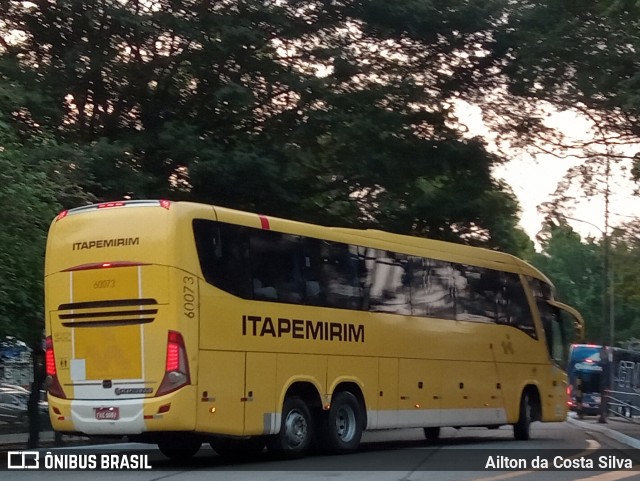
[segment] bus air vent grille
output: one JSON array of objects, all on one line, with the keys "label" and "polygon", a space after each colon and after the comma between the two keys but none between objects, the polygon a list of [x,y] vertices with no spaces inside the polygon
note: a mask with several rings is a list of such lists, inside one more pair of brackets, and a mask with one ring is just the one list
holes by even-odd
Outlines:
[{"label": "bus air vent grille", "polygon": [[58,314],[63,326],[76,328],[95,327],[113,327],[127,325],[135,325],[153,322],[158,312],[158,304],[156,300],[149,298],[145,299],[122,299],[82,302],[61,304],[58,309]]}]

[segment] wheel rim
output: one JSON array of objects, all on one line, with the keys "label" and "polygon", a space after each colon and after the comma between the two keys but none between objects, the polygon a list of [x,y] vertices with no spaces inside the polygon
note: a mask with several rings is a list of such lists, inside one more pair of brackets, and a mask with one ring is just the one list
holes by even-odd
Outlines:
[{"label": "wheel rim", "polygon": [[339,438],[346,442],[351,441],[355,435],[356,431],[356,417],[354,411],[348,406],[342,406],[337,410],[336,417],[336,433]]},{"label": "wheel rim", "polygon": [[305,443],[308,435],[308,424],[304,414],[297,410],[291,410],[288,414],[285,420],[285,437],[288,448],[296,449]]}]

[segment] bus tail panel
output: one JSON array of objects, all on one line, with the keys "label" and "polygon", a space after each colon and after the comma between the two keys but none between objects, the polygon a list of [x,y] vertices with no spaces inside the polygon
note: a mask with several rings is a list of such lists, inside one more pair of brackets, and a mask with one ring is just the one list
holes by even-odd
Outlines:
[{"label": "bus tail panel", "polygon": [[50,305],[58,308],[49,314],[50,318],[52,347],[55,354],[58,380],[65,397],[76,399],[120,399],[143,398],[153,396],[162,382],[165,371],[165,349],[159,347],[167,344],[167,327],[172,327],[166,301],[168,288],[168,268],[163,266],[145,265],[114,266],[105,262],[109,267],[74,270],[53,274],[49,284],[56,292],[49,292],[49,296],[56,301]]}]

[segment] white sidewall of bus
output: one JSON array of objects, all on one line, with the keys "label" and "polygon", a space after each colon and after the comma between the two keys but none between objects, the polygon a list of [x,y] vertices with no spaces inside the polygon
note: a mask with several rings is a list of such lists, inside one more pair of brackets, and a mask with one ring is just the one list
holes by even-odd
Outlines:
[{"label": "white sidewall of bus", "polygon": [[507,417],[505,408],[477,408],[475,409],[441,409],[424,410],[374,411],[369,411],[367,429],[413,428],[418,427],[441,426],[490,426],[507,424]]}]

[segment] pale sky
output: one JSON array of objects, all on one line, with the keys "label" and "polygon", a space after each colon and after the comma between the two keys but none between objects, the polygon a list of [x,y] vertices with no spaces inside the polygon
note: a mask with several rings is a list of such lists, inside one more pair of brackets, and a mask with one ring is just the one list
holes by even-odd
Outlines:
[{"label": "pale sky", "polygon": [[[544,202],[550,201],[558,183],[570,167],[580,164],[580,159],[570,158],[562,159],[549,154],[540,153],[534,156],[530,155],[517,157],[494,170],[495,177],[503,179],[511,186],[519,201],[522,209],[520,224],[533,240],[541,229],[544,216],[538,213],[537,207]],[[577,200],[575,209],[565,215],[584,221],[567,220],[583,238],[589,236],[600,238],[605,227],[605,207],[603,198],[588,199],[583,192],[577,189],[573,192]],[[640,214],[640,197],[633,195],[634,187],[640,187],[628,180],[628,174],[614,179],[610,209],[610,227],[629,221]],[[590,123],[571,112],[558,112],[549,117],[548,125],[558,128],[574,139],[590,139]],[[494,138],[483,122],[480,108],[459,101],[456,106],[468,129],[471,136],[480,135],[488,139],[490,146]]]}]

